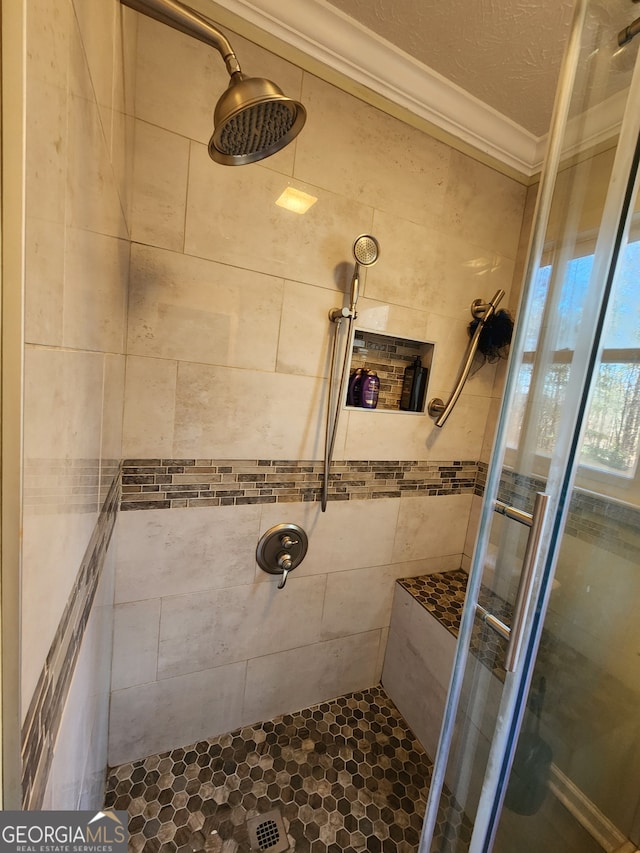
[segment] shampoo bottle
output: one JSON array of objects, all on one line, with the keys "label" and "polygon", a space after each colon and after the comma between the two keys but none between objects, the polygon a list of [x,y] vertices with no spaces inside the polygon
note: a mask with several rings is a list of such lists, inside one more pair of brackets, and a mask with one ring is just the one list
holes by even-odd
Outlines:
[{"label": "shampoo bottle", "polygon": [[367,370],[362,383],[361,400],[361,406],[365,408],[373,409],[377,407],[379,395],[380,381],[378,375],[373,371]]},{"label": "shampoo bottle", "polygon": [[352,406],[360,406],[361,402],[361,398],[362,384],[364,376],[364,372],[362,368],[359,368],[351,373],[348,384],[347,405]]},{"label": "shampoo bottle", "polygon": [[421,365],[421,356],[416,356],[415,360],[412,364],[408,365],[404,372],[403,383],[400,400],[400,409],[406,411],[421,411],[425,396],[427,373],[427,369]]}]

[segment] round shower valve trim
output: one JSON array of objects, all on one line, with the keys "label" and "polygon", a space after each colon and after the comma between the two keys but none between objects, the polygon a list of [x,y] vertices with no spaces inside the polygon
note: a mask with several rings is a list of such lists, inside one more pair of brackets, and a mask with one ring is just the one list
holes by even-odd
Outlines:
[{"label": "round shower valve trim", "polygon": [[304,530],[294,523],[281,523],[267,530],[259,540],[256,551],[256,559],[261,569],[267,573],[283,576],[277,588],[282,589],[285,585],[289,573],[295,569],[303,560],[308,548],[308,539]]}]

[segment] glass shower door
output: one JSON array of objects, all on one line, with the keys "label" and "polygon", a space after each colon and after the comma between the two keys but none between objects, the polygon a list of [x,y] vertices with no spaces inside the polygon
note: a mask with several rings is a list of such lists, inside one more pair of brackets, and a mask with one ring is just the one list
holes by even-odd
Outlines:
[{"label": "glass shower door", "polygon": [[618,47],[618,33],[631,22],[638,7],[629,0],[579,1],[557,101],[547,166],[541,185],[523,299],[519,311],[504,401],[487,486],[420,851],[498,851],[508,853],[617,850],[631,839],[638,845],[640,726],[638,722],[640,635],[633,609],[640,599],[640,475],[637,470],[640,427],[640,221],[638,194],[640,74],[636,67],[637,44]]}]

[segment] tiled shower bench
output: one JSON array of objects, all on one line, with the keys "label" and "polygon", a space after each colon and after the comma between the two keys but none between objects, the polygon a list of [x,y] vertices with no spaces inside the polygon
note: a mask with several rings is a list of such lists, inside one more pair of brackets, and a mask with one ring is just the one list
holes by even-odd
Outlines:
[{"label": "tiled shower bench", "polygon": [[[468,576],[463,569],[397,580],[382,678],[383,685],[429,754],[435,756],[461,619]],[[486,665],[486,686],[491,689],[494,674],[501,681],[504,677],[503,661],[505,643],[477,621],[472,642],[472,652]],[[508,620],[507,607],[504,602],[483,588],[479,598],[481,604],[502,619]],[[492,692],[499,693],[497,682]]]},{"label": "tiled shower bench", "polygon": [[[592,777],[578,778],[580,762],[588,766],[602,766],[615,755],[615,741],[632,725],[637,725],[637,698],[635,692],[566,641],[557,630],[544,627],[532,683],[536,687],[545,676],[546,696],[541,716],[541,735],[551,746],[553,757],[549,788],[591,836],[609,839],[614,850],[619,831],[595,804],[606,797]],[[435,759],[465,597],[468,575],[463,569],[397,580],[382,678],[384,688],[430,756]],[[476,728],[475,748],[487,757],[505,676],[504,663],[506,643],[479,619],[475,620],[469,652],[483,663],[465,680],[461,707],[466,707],[471,719],[466,721]],[[455,778],[446,778],[446,784],[466,810],[475,810],[483,779],[467,779],[468,788],[458,792]],[[478,603],[509,625],[512,619],[511,606],[482,586]],[[524,726],[532,726],[531,711],[526,712]]]}]

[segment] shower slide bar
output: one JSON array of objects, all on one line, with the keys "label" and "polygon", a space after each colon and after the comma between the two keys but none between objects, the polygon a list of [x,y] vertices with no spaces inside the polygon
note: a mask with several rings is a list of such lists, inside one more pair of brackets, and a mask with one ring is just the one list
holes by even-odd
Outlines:
[{"label": "shower slide bar", "polygon": [[485,324],[493,316],[498,305],[505,295],[505,291],[500,289],[487,304],[479,298],[472,302],[471,309],[472,316],[479,321],[469,344],[464,363],[458,377],[454,388],[446,404],[439,398],[433,398],[428,405],[428,413],[432,418],[436,418],[435,427],[442,427],[451,413],[460,395],[467,380],[478,346],[480,335]]}]

